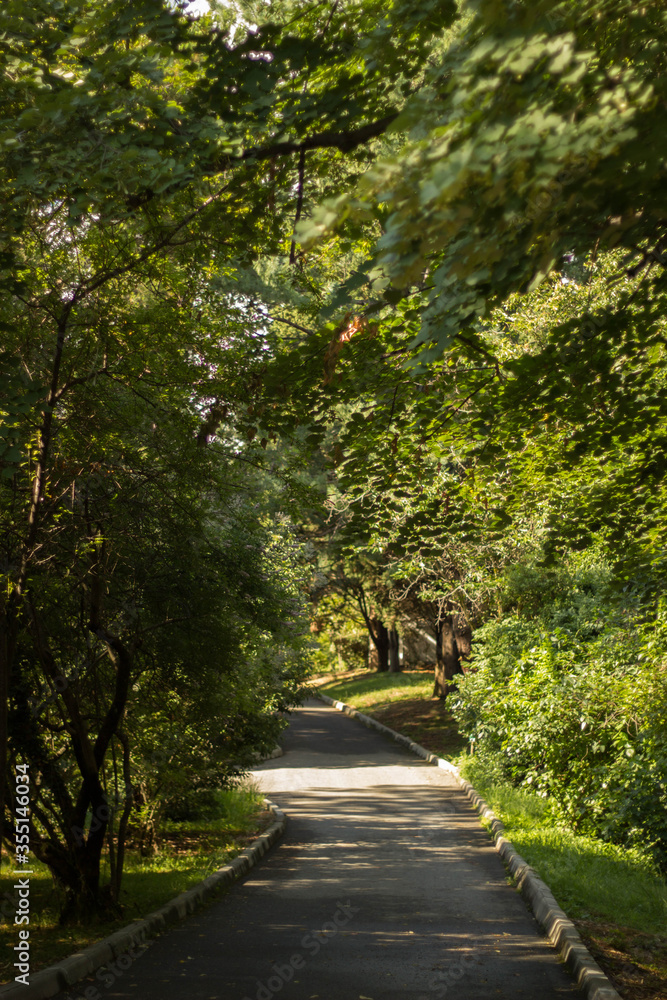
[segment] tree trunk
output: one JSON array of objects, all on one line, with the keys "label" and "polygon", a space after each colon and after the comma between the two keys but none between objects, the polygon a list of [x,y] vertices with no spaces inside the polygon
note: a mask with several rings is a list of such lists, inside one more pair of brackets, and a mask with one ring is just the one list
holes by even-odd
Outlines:
[{"label": "tree trunk", "polygon": [[388,664],[389,672],[395,673],[402,671],[402,665],[400,661],[399,650],[399,635],[397,629],[393,628],[388,631]]},{"label": "tree trunk", "polygon": [[377,672],[386,672],[389,668],[389,634],[387,629],[383,623],[377,618],[371,618],[369,621],[369,632],[377,653]]},{"label": "tree trunk", "polygon": [[460,656],[456,638],[453,616],[448,613],[438,624],[436,628],[436,661],[433,697],[446,698],[451,688],[451,681],[455,675],[463,673],[460,660]]},{"label": "tree trunk", "polygon": [[[36,726],[36,717],[26,715],[24,724],[14,737],[17,746],[25,745],[27,757],[42,774],[42,780],[49,783],[60,806],[63,839],[52,829],[47,837],[33,837],[30,844],[36,856],[48,866],[66,893],[66,902],[60,917],[60,923],[89,921],[109,910],[118,915],[109,887],[100,887],[101,858],[112,810],[102,783],[104,758],[125,712],[132,670],[132,653],[118,638],[106,632],[99,620],[100,608],[91,600],[89,629],[106,645],[108,655],[115,669],[115,685],[111,700],[102,718],[95,739],[72,684],[62,687],[59,696],[73,753],[81,779],[75,802],[71,799],[58,765],[41,741],[29,745],[26,738]],[[25,602],[31,614],[29,625],[35,653],[45,676],[55,685],[60,678],[58,666],[49,646],[47,630],[30,595]],[[91,594],[96,592],[95,564],[92,572]]]},{"label": "tree trunk", "polygon": [[379,672],[386,672],[389,667],[389,643],[388,630],[379,618],[375,617],[369,608],[363,588],[360,584],[357,589],[357,601],[374,647],[375,656],[372,649],[369,658],[369,666],[374,667]]},{"label": "tree trunk", "polygon": [[100,886],[100,872],[101,850],[95,841],[90,851],[86,846],[82,848],[77,861],[77,879],[75,883],[70,882],[67,888],[65,902],[59,918],[60,926],[72,923],[89,923],[107,919],[111,916],[120,916],[121,910],[113,901],[111,885]]},{"label": "tree trunk", "polygon": [[465,661],[469,659],[471,654],[472,640],[472,630],[468,624],[464,621],[459,614],[454,617],[454,629],[456,644],[460,660]]},{"label": "tree trunk", "polygon": [[124,790],[123,809],[119,823],[117,842],[117,851],[115,881],[112,885],[112,901],[118,903],[120,896],[120,890],[122,879],[124,863],[126,837],[130,814],[133,806],[133,790],[131,782],[131,772],[130,749],[129,741],[125,732],[119,730],[117,734],[123,748],[123,778]]}]

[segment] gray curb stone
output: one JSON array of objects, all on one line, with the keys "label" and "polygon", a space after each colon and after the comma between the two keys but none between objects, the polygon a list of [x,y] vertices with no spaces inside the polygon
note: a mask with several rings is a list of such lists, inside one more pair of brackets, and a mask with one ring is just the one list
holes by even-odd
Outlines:
[{"label": "gray curb stone", "polygon": [[28,986],[13,982],[0,987],[0,1000],[45,1000],[70,987],[110,962],[115,960],[198,908],[221,886],[230,885],[252,868],[285,831],[286,815],[273,803],[266,800],[266,805],[273,812],[274,820],[265,832],[228,864],[191,889],[186,891],[143,919],[134,922],[92,945],[52,966],[30,975]]},{"label": "gray curb stone", "polygon": [[622,1000],[610,981],[585,946],[575,926],[558,905],[550,889],[519,854],[504,834],[505,827],[469,782],[462,778],[456,766],[426,749],[408,738],[346,704],[321,693],[313,692],[318,699],[362,723],[367,727],[383,733],[428,762],[445,770],[453,775],[482,819],[489,823],[497,851],[507,866],[519,890],[530,905],[537,920],[573,975],[580,988],[584,990],[589,1000]]},{"label": "gray curb stone", "polygon": [[268,760],[275,759],[284,755],[284,750],[279,745],[275,745],[277,746],[266,756],[262,756],[258,753],[253,755],[254,759],[258,762],[263,762]]}]

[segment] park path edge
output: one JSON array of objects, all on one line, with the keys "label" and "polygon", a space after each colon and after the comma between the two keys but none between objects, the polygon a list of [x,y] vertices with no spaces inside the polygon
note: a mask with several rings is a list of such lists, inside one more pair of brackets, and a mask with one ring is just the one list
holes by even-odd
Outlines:
[{"label": "park path edge", "polygon": [[449,761],[435,754],[401,734],[343,702],[337,701],[318,691],[312,691],[312,695],[337,710],[384,734],[428,762],[452,774],[479,815],[489,826],[497,850],[513,878],[518,889],[529,904],[536,919],[589,1000],[623,1000],[584,944],[574,924],[557,903],[549,887],[519,854],[505,835],[505,827],[470,783],[461,776],[457,767]]},{"label": "park path edge", "polygon": [[282,835],[286,826],[285,813],[267,799],[266,806],[273,814],[273,821],[266,830],[229,863],[192,888],[187,890],[144,918],[136,921],[61,961],[30,975],[28,985],[11,982],[0,987],[0,1000],[44,1000],[70,988],[102,967],[123,957],[129,959],[129,965],[134,960],[128,953],[202,906],[221,888],[232,884],[250,870]]}]

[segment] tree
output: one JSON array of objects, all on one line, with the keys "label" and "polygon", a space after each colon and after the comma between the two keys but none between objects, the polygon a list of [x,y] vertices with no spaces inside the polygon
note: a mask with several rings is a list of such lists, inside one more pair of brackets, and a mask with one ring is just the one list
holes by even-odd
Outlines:
[{"label": "tree", "polygon": [[[253,258],[285,251],[294,272],[298,259],[292,231],[312,179],[324,193],[336,192],[397,114],[435,31],[454,17],[454,6],[396,4],[389,20],[378,27],[373,9],[313,9],[295,18],[293,4],[277,5],[258,31],[238,31],[222,18],[193,19],[157,0],[128,5],[109,0],[49,8],[6,4],[2,16],[2,179],[3,385],[8,399],[2,429],[4,556],[2,678],[13,699],[11,754],[29,753],[39,775],[37,850],[68,889],[70,913],[100,908],[99,861],[108,826],[108,768],[113,757],[113,785],[136,765],[142,734],[133,727],[133,695],[155,674],[184,705],[176,635],[181,626],[190,647],[198,634],[251,655],[261,629],[275,636],[280,629],[269,610],[282,600],[278,584],[256,603],[241,558],[234,574],[219,569],[221,539],[241,518],[230,497],[246,488],[231,470],[239,459],[261,467],[254,444],[244,455],[238,441],[252,441],[256,411],[243,405],[261,386],[266,359],[282,338],[268,324],[291,328],[288,315],[274,320],[246,287]],[[262,714],[292,695],[298,667],[268,670],[250,715]],[[120,884],[124,806],[112,894]],[[222,642],[220,618],[223,610],[234,627]],[[339,154],[340,175],[330,179],[331,150]],[[43,714],[30,714],[31,699],[46,700]],[[283,645],[299,648],[298,636],[285,633]],[[7,732],[3,713],[0,737],[4,755]],[[231,741],[238,758],[248,740]]]},{"label": "tree", "polygon": [[[268,631],[280,649],[283,609],[275,606],[279,591],[264,581],[261,532],[248,530],[239,497],[252,493],[247,476],[234,471],[233,444],[222,437],[203,446],[202,410],[221,391],[215,360],[229,370],[224,385],[228,405],[233,402],[233,368],[239,364],[238,330],[232,317],[215,352],[208,349],[205,363],[198,347],[210,338],[201,279],[183,248],[124,279],[115,276],[58,313],[63,335],[55,362],[43,349],[44,317],[54,311],[52,289],[68,285],[96,256],[110,253],[100,229],[56,230],[57,212],[45,217],[44,227],[56,244],[46,267],[26,240],[25,276],[34,260],[33,294],[17,314],[14,354],[37,384],[49,383],[53,406],[42,419],[35,474],[30,462],[30,411],[21,431],[27,455],[5,463],[4,514],[6,557],[16,570],[11,638],[14,654],[10,729],[12,752],[28,760],[39,781],[32,811],[38,822],[30,847],[49,865],[68,895],[64,917],[94,911],[106,903],[99,884],[100,858],[109,828],[109,782],[127,784],[137,739],[132,704],[146,686],[145,675],[158,675],[178,699],[199,674],[208,689],[231,667],[233,650],[249,659]],[[234,710],[217,751],[218,771],[223,775],[268,738],[258,724],[248,727],[248,717],[269,710],[292,674],[288,668],[284,677],[255,677],[256,700]],[[195,301],[202,316],[196,328],[185,304]],[[122,867],[119,862],[111,888],[113,902],[118,892]],[[118,829],[117,857],[122,858],[122,829]],[[116,750],[122,762],[122,779],[115,765]],[[208,695],[208,711],[217,703]]]},{"label": "tree", "polygon": [[[624,0],[598,0],[586,9],[567,3],[478,2],[457,13],[450,2],[297,6],[282,1],[232,24],[231,8],[197,20],[156,0],[131,5],[108,0],[47,9],[7,4],[2,13],[2,282],[0,378],[5,398],[0,436],[3,529],[2,684],[11,679],[14,737],[39,762],[42,849],[69,888],[72,910],[102,905],[97,877],[110,785],[134,767],[139,773],[162,737],[135,708],[134,686],[150,701],[160,690],[183,714],[182,753],[240,757],[274,731],[264,715],[294,695],[301,642],[278,624],[297,592],[264,572],[270,513],[292,500],[305,538],[314,523],[330,588],[355,601],[384,665],[397,667],[397,628],[418,620],[438,639],[437,694],[445,695],[469,648],[469,630],[499,607],[511,566],[557,563],[567,546],[607,545],[622,575],[660,587],[664,467],[663,54],[659,3],[630,11]],[[206,725],[205,701],[183,691],[195,673],[205,692],[225,689],[234,702],[225,754]],[[227,543],[240,554],[246,490],[258,505],[253,568],[224,562]],[[259,697],[248,700],[225,652],[208,673],[202,640],[248,659]],[[284,671],[256,657],[269,634],[296,657]],[[341,516],[335,531],[321,527],[325,491]],[[35,695],[49,699],[44,715],[28,719]],[[88,832],[75,845],[72,827]]]},{"label": "tree", "polygon": [[[546,1],[535,5],[481,3],[465,8],[457,29],[433,45],[422,85],[409,95],[367,171],[338,196],[304,208],[298,234],[307,253],[338,260],[338,289],[326,285],[315,333],[296,334],[292,358],[281,357],[278,377],[295,382],[294,411],[306,401],[315,425],[337,427],[331,462],[366,520],[384,525],[370,540],[362,527],[358,547],[379,551],[379,537],[407,506],[420,514],[405,521],[413,554],[427,564],[453,544],[473,547],[464,584],[493,604],[494,582],[516,555],[556,558],[566,544],[586,545],[601,526],[628,573],[628,556],[645,566],[660,534],[656,503],[645,494],[662,481],[662,418],[664,281],[663,226],[662,48],[660,4],[649,4],[629,17],[623,2],[605,2],[588,7]],[[522,313],[540,302],[542,329],[528,344],[515,334]],[[419,507],[407,498],[442,483],[444,504]],[[633,504],[633,489],[647,498],[646,506]],[[435,474],[437,462],[454,477]]]},{"label": "tree", "polygon": [[[365,274],[384,277],[385,303],[408,296],[422,309],[416,344],[424,345],[422,361],[440,356],[453,337],[469,341],[474,354],[479,318],[514,291],[536,286],[565,255],[621,245],[636,253],[640,270],[661,256],[663,192],[660,180],[665,151],[661,127],[663,50],[655,41],[663,31],[661,4],[651,2],[628,17],[626,0],[604,0],[587,6],[547,0],[529,6],[511,0],[470,5],[455,43],[433,55],[424,86],[410,96],[391,130],[410,134],[394,157],[379,158],[354,189],[325,206],[301,228],[302,239],[312,242],[361,212],[386,221]],[[645,295],[662,282],[661,269],[648,275]]]}]

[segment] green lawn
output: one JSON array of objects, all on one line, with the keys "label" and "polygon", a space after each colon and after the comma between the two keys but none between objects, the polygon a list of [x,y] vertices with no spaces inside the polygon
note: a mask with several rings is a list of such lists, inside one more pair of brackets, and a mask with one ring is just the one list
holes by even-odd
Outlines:
[{"label": "green lawn", "polygon": [[343,701],[366,713],[407,698],[417,698],[430,699],[433,691],[433,671],[415,670],[395,674],[364,671],[345,678],[327,683],[317,689],[336,700]]},{"label": "green lawn", "polygon": [[577,835],[556,820],[545,801],[534,794],[505,785],[497,785],[485,778],[483,767],[473,759],[467,758],[461,762],[461,770],[506,826],[508,839],[549,886],[558,902],[571,918],[603,920],[648,933],[662,933],[667,923],[667,884],[637,852],[587,836]]},{"label": "green lawn", "polygon": [[319,687],[322,692],[376,718],[384,724],[408,736],[416,742],[449,759],[460,754],[466,745],[459,733],[455,721],[443,701],[432,697],[433,685],[433,671],[428,669],[406,671],[398,674],[358,672],[340,679],[335,678]]}]

